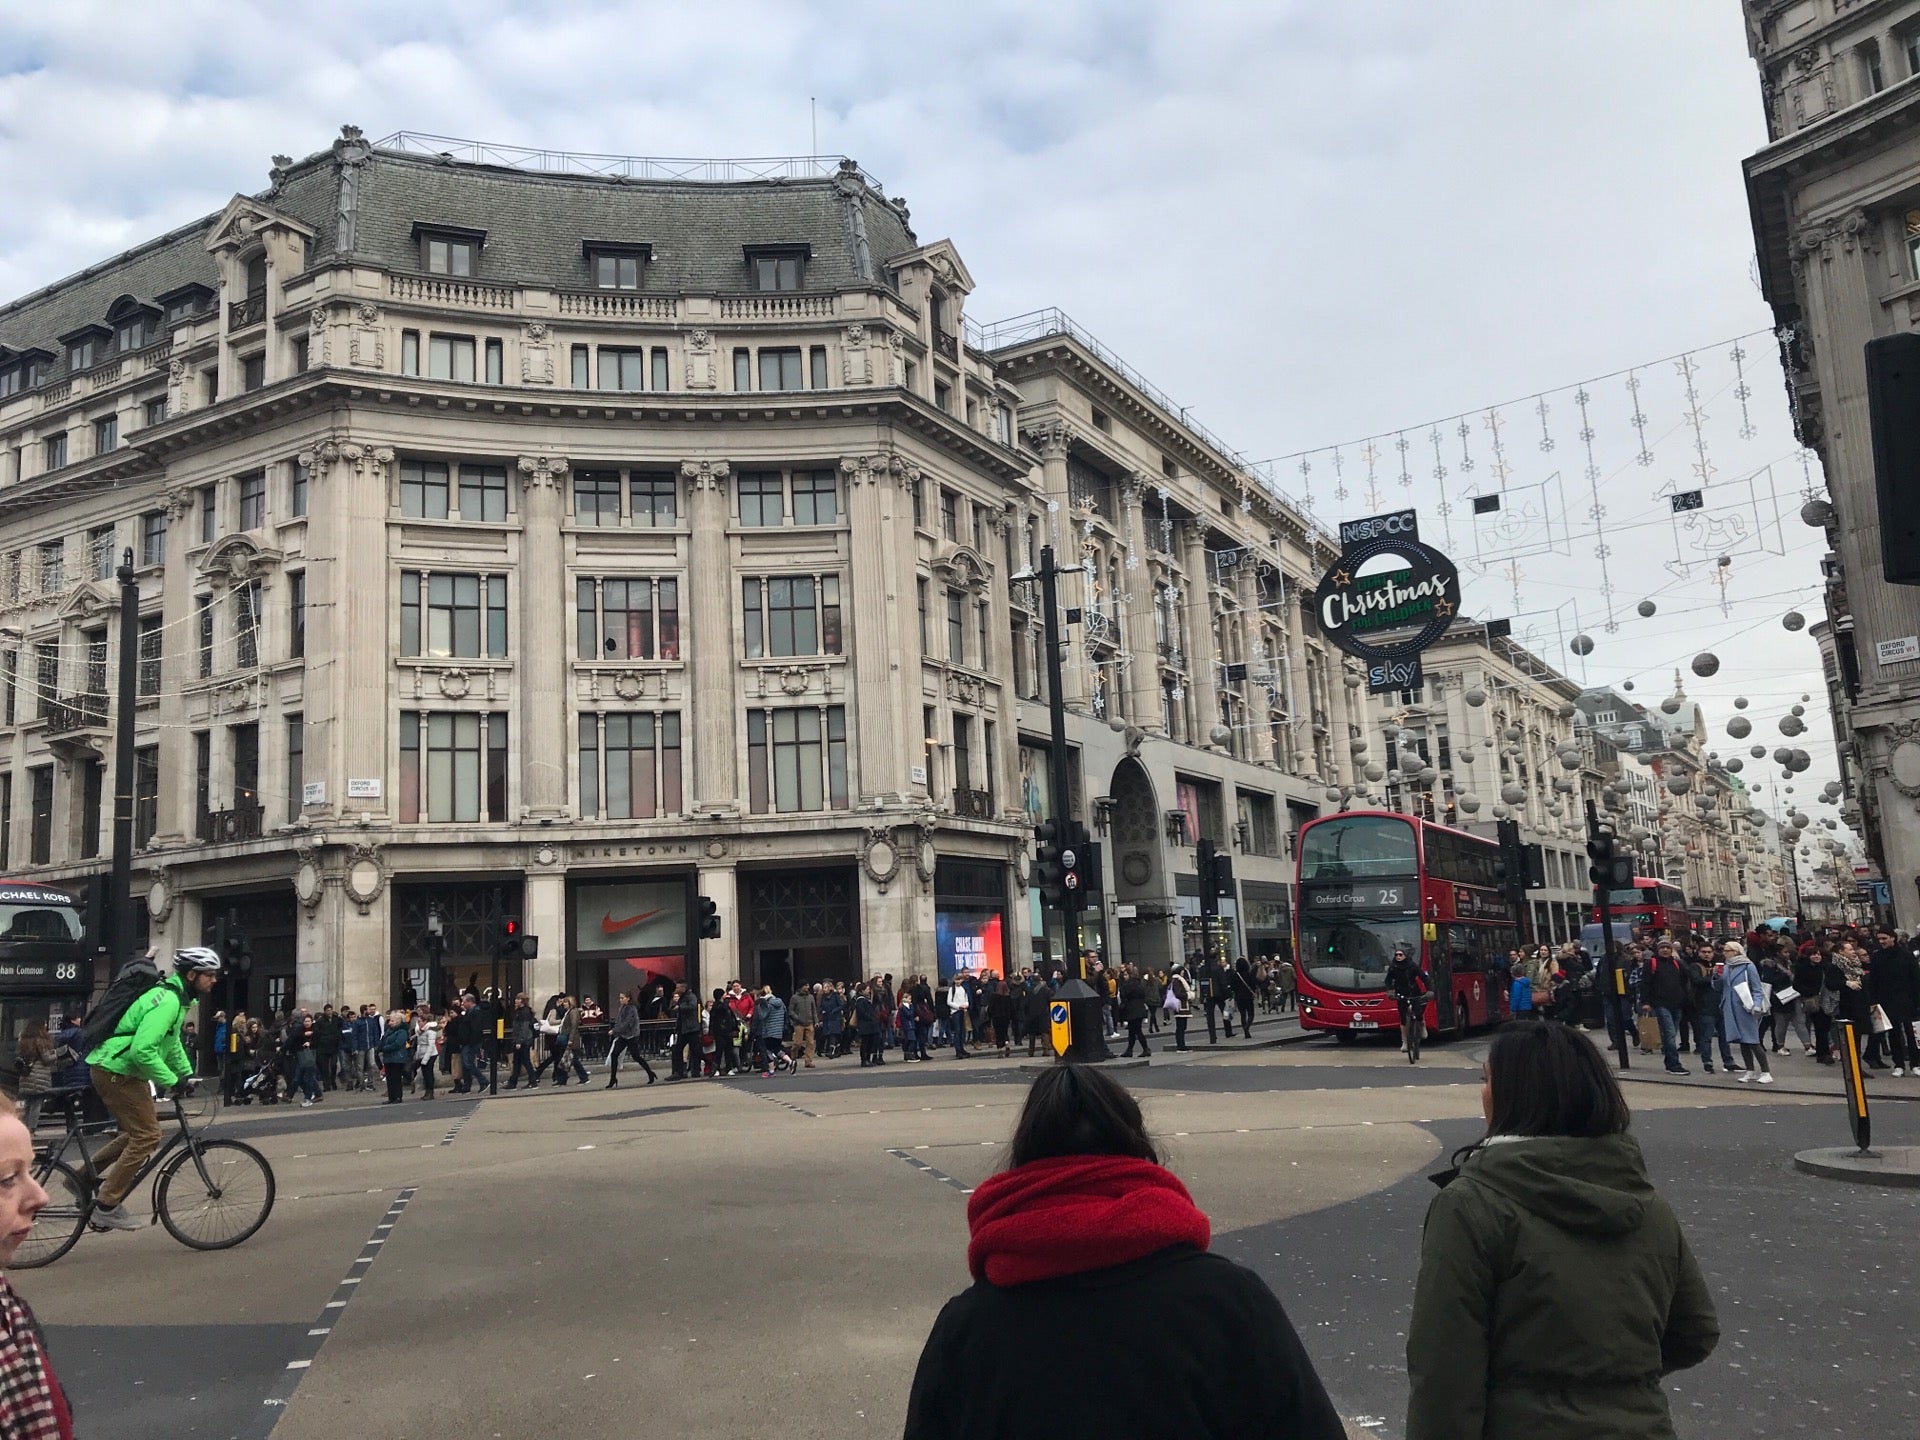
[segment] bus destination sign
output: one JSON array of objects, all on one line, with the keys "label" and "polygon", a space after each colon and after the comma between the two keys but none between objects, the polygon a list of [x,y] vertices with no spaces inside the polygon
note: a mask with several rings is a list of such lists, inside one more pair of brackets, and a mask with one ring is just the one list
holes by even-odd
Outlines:
[{"label": "bus destination sign", "polygon": [[1418,913],[1418,884],[1413,880],[1364,880],[1309,881],[1304,885],[1301,900],[1301,910],[1341,911],[1357,910]]}]

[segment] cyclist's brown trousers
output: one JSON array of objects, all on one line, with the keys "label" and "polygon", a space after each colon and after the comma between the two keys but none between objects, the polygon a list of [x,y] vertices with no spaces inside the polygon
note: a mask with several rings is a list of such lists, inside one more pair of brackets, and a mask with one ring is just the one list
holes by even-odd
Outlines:
[{"label": "cyclist's brown trousers", "polygon": [[95,1203],[106,1209],[120,1205],[132,1187],[139,1170],[160,1146],[161,1132],[150,1084],[144,1077],[122,1075],[97,1065],[89,1068],[93,1086],[119,1126],[119,1134],[93,1157],[96,1167],[106,1166]]}]

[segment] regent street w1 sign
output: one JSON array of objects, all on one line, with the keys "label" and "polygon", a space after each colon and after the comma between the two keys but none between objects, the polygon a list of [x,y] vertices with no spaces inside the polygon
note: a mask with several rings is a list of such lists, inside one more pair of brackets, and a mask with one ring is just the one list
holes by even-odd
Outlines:
[{"label": "regent street w1 sign", "polygon": [[1417,687],[1421,682],[1420,654],[1444,633],[1459,611],[1458,571],[1446,556],[1419,541],[1416,511],[1407,510],[1341,524],[1342,552],[1315,590],[1314,613],[1321,631],[1337,648],[1366,662],[1369,693]]}]

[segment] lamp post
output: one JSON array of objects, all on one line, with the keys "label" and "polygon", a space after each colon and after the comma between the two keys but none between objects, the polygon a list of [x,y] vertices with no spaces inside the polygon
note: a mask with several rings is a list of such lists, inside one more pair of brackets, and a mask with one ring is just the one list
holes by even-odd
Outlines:
[{"label": "lamp post", "polygon": [[436,902],[430,902],[425,925],[426,947],[430,964],[428,980],[428,1004],[436,1008],[442,987],[440,978],[442,970],[445,945],[444,925]]}]

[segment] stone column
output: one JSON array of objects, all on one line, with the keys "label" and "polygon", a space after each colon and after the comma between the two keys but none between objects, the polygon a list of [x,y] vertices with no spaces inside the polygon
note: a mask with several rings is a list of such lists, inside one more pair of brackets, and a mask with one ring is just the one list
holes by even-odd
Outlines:
[{"label": "stone column", "polygon": [[1244,687],[1248,700],[1244,722],[1248,728],[1244,754],[1255,763],[1271,762],[1275,758],[1269,721],[1270,713],[1266,687],[1255,678],[1259,670],[1270,667],[1270,658],[1265,656],[1265,635],[1254,572],[1253,554],[1249,548],[1236,570],[1235,588],[1240,610],[1239,621],[1241,638],[1240,651],[1249,675]]},{"label": "stone column", "polygon": [[1132,724],[1151,733],[1164,733],[1158,647],[1155,627],[1153,573],[1145,538],[1143,511],[1145,497],[1149,491],[1146,477],[1136,473],[1126,480],[1123,492],[1123,539],[1136,565],[1122,573],[1127,592],[1128,632],[1125,638],[1130,658],[1129,717]]},{"label": "stone column", "polygon": [[737,871],[732,863],[701,865],[697,876],[698,893],[714,901],[720,925],[720,937],[716,939],[698,939],[698,973],[694,978],[702,995],[706,997],[740,972],[741,912],[738,895]]},{"label": "stone column", "polygon": [[688,508],[691,534],[688,577],[691,632],[685,643],[690,660],[692,704],[692,813],[701,816],[732,816],[740,813],[742,785],[736,754],[735,676],[740,643],[734,632],[731,597],[733,570],[729,562],[728,467],[724,461],[689,461],[680,467],[689,489]]},{"label": "stone column", "polygon": [[386,520],[390,503],[388,482],[394,451],[338,437],[324,437],[299,457],[309,468],[310,497],[306,547],[308,664],[303,685],[306,780],[326,785],[324,802],[302,809],[307,820],[333,820],[349,812],[345,791],[347,777],[381,779],[381,799],[354,801],[350,812],[383,818],[391,812],[388,788],[389,664],[343,663],[343,657],[388,656],[392,651],[387,622],[388,582]]},{"label": "stone column", "polygon": [[[168,524],[162,584],[162,681],[155,717],[159,725],[159,774],[161,782],[155,841],[162,845],[181,845],[196,837],[194,752],[183,694],[184,685],[197,674],[198,634],[191,622],[194,612],[192,567],[187,555],[194,539],[189,528],[195,500],[190,488],[169,490],[164,498]],[[20,686],[20,706],[26,707],[31,660],[29,651],[23,650],[15,685]]]},{"label": "stone column", "polygon": [[[984,665],[997,679],[994,710],[996,753],[986,754],[985,761],[993,781],[992,787],[1001,814],[1025,819],[1018,797],[1018,700],[1015,692],[1009,580],[1005,572],[989,577],[992,643],[990,656],[984,658]],[[994,525],[1004,541],[1014,522],[1014,512],[1011,506],[997,517]],[[999,553],[1007,553],[1003,542]]]},{"label": "stone column", "polygon": [[[1072,512],[1067,466],[1070,433],[1065,425],[1054,421],[1028,435],[1042,457],[1041,489],[1048,508],[1041,517],[1041,543],[1055,546],[1055,566],[1069,572],[1081,563],[1080,540]],[[1082,586],[1068,575],[1061,575],[1056,583],[1061,610],[1062,668],[1062,693],[1067,706],[1085,710],[1089,697],[1089,679],[1082,656],[1080,627],[1066,627],[1063,611],[1079,602],[1075,598]]]},{"label": "stone column", "polygon": [[520,633],[517,667],[523,816],[532,820],[558,820],[568,816],[567,757],[569,753],[567,677],[570,633],[566,622],[567,579],[564,546],[562,489],[569,473],[569,461],[557,456],[520,456],[517,466],[523,478],[520,500],[523,525],[519,571]]},{"label": "stone column", "polygon": [[[1292,578],[1283,575],[1282,614],[1287,636],[1285,667],[1287,679],[1287,708],[1294,751],[1294,765],[1297,770],[1304,766],[1310,773],[1318,771],[1318,762],[1311,745],[1311,709],[1302,610],[1305,600],[1303,592]],[[1321,777],[1331,783],[1337,781],[1338,776],[1329,775]]]},{"label": "stone column", "polygon": [[[859,870],[859,903],[864,922],[862,968],[872,975],[891,973],[897,981],[908,973],[931,973],[935,951],[935,910],[932,884],[920,880],[913,848],[918,842],[918,832],[910,828],[890,831],[880,845],[869,851]],[[880,859],[890,854],[897,857],[897,869],[888,879],[876,879],[875,869],[887,873]]]},{"label": "stone column", "polygon": [[1219,722],[1217,657],[1213,631],[1213,603],[1204,525],[1192,518],[1183,524],[1185,582],[1182,588],[1182,611],[1185,621],[1188,678],[1194,700],[1190,712],[1195,719],[1189,739],[1194,745],[1212,748],[1211,731]]},{"label": "stone column", "polygon": [[1351,726],[1356,718],[1364,724],[1367,718],[1366,702],[1359,691],[1349,689],[1345,683],[1345,673],[1337,652],[1329,649],[1327,660],[1327,706],[1333,763],[1340,773],[1340,783],[1355,784],[1355,772],[1351,744]]},{"label": "stone column", "polygon": [[538,1005],[544,997],[565,989],[564,968],[568,945],[566,925],[565,874],[559,867],[539,868],[530,866],[525,874],[523,901],[526,933],[542,938],[540,957],[524,963],[523,986]]},{"label": "stone column", "polygon": [[908,494],[919,479],[919,469],[896,457],[864,456],[841,459],[839,468],[846,485],[850,529],[846,643],[850,646],[854,710],[852,787],[862,802],[904,802],[908,772],[900,720],[908,698],[901,674],[901,655],[917,655],[918,645],[904,630],[905,599],[912,595],[912,576],[902,579],[902,548],[911,564],[912,547],[896,543],[893,481],[897,478]]}]

